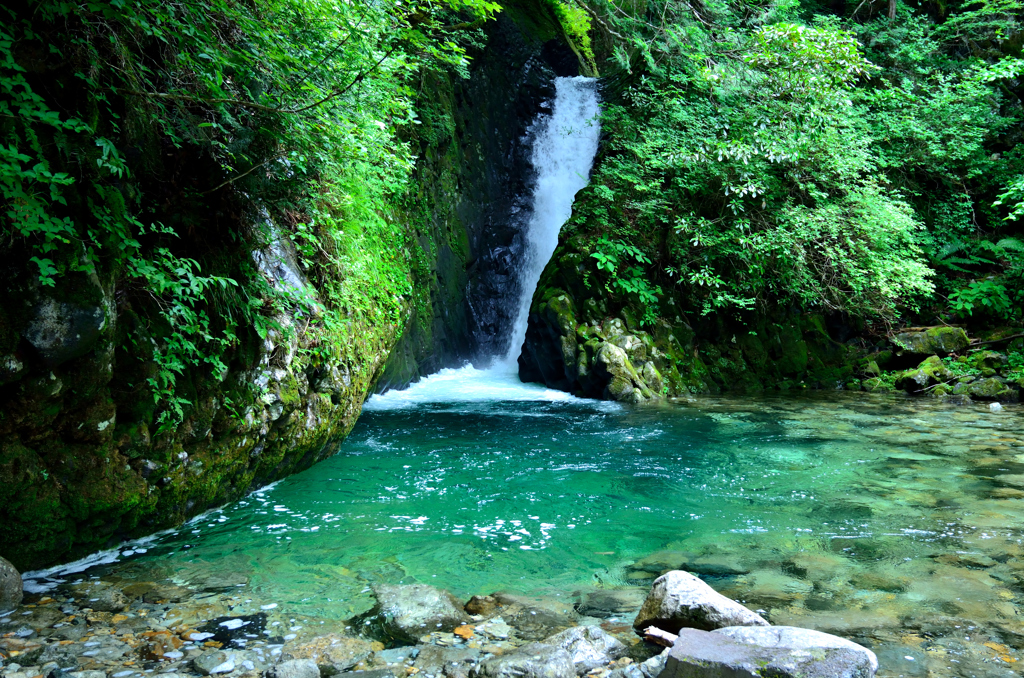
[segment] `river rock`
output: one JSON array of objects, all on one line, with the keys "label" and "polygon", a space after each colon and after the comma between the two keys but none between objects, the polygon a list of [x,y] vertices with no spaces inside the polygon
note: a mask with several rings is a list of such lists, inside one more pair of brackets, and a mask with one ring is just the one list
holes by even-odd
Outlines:
[{"label": "river rock", "polygon": [[566,650],[551,645],[539,643],[530,643],[505,654],[488,659],[477,665],[470,674],[471,678],[575,678],[576,672],[571,656]]},{"label": "river rock", "polygon": [[[628,664],[624,667],[613,669],[606,678],[657,678],[663,671],[665,667],[670,649],[666,647],[662,652],[637,663]],[[638,645],[648,645],[643,642]]]},{"label": "river rock", "polygon": [[4,558],[0,557],[0,611],[10,610],[16,607],[21,603],[23,596],[22,576],[12,564]]},{"label": "river rock", "polygon": [[590,592],[583,596],[576,608],[581,615],[605,618],[635,613],[642,605],[647,593],[641,588],[630,588],[628,589],[604,589]]},{"label": "river rock", "polygon": [[740,641],[723,634],[707,632],[694,629],[682,629],[669,654],[665,669],[658,678],[760,678],[767,675],[776,678],[873,678],[875,670],[864,652],[846,647],[829,647],[815,646],[797,649],[761,645]]},{"label": "river rock", "polygon": [[268,674],[268,678],[320,678],[320,671],[315,661],[311,659],[295,659],[282,662],[273,667]]},{"label": "river rock", "polygon": [[680,571],[671,571],[656,579],[633,625],[635,630],[641,635],[648,626],[654,626],[662,630],[675,633],[684,628],[694,628],[708,631],[729,626],[767,626],[768,622],[758,615],[740,604],[718,593],[694,575]]},{"label": "river rock", "polygon": [[234,651],[210,650],[193,659],[192,663],[195,670],[202,675],[207,676],[232,673],[237,670],[246,671],[254,671],[259,667],[250,652]]},{"label": "river rock", "polygon": [[448,592],[426,585],[377,585],[372,588],[378,604],[359,618],[369,632],[385,640],[393,640],[413,644],[422,636],[437,631],[450,632],[469,621],[461,602]]},{"label": "river rock", "polygon": [[362,639],[349,637],[338,634],[330,634],[314,638],[304,643],[292,645],[286,645],[283,651],[286,659],[308,659],[314,661],[325,675],[343,672],[349,669],[368,657],[371,653],[373,648],[370,642]]},{"label": "river rock", "polygon": [[421,647],[417,655],[414,666],[421,674],[430,675],[455,675],[467,673],[470,667],[478,661],[482,650],[475,648],[459,648],[445,647],[429,644]]},{"label": "river rock", "polygon": [[84,585],[76,587],[73,594],[77,603],[83,607],[103,612],[119,612],[125,609],[131,603],[121,590],[105,582],[90,582]]},{"label": "river rock", "polygon": [[468,614],[473,615],[489,616],[495,612],[499,605],[498,601],[492,596],[483,596],[475,595],[467,602],[464,609]]},{"label": "river rock", "polygon": [[895,340],[896,345],[906,352],[918,355],[934,355],[945,356],[951,353],[958,353],[968,348],[970,341],[967,334],[962,328],[954,327],[934,327],[923,330],[904,332],[896,335]]},{"label": "river rock", "polygon": [[843,648],[861,654],[873,673],[878,670],[878,661],[875,653],[865,647],[844,638],[809,629],[783,626],[757,627],[740,626],[720,628],[711,633],[725,635],[737,641],[767,647],[797,650],[806,650]]},{"label": "river rock", "polygon": [[627,646],[597,626],[577,626],[561,632],[546,639],[544,643],[562,648],[569,653],[576,669],[576,673],[581,676],[594,669],[601,667],[622,656],[627,652]]}]

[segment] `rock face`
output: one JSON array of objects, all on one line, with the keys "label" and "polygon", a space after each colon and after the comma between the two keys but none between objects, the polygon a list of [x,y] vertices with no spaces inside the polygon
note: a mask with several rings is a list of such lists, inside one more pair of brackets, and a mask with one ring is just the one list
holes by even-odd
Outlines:
[{"label": "rock face", "polygon": [[562,648],[569,653],[578,675],[583,675],[616,659],[625,655],[627,648],[623,643],[598,627],[594,626],[578,626],[566,630],[546,639],[544,643]]},{"label": "rock face", "polygon": [[805,647],[765,646],[736,640],[724,634],[704,632],[694,629],[683,629],[669,654],[665,669],[659,678],[761,678],[765,676],[776,678],[873,678],[876,669],[862,651],[846,647],[824,646],[804,643]]},{"label": "rock face", "polygon": [[23,585],[21,575],[10,562],[0,556],[0,611],[12,609],[21,603],[23,595]]},{"label": "rock face", "polygon": [[680,571],[671,571],[656,579],[633,625],[640,634],[649,626],[654,626],[662,630],[675,633],[684,628],[702,629],[707,631],[730,626],[767,626],[768,622],[742,605],[718,593],[694,575]]},{"label": "rock face", "polygon": [[403,586],[377,585],[372,588],[378,604],[359,618],[366,631],[386,641],[397,641],[415,644],[421,636],[438,631],[449,632],[468,621],[468,617],[463,610],[461,602],[449,593],[426,585],[407,585]]},{"label": "rock face", "polygon": [[571,656],[566,650],[551,645],[539,643],[530,643],[505,654],[488,659],[477,665],[470,673],[470,678],[575,678],[576,672]]},{"label": "rock face", "polygon": [[854,350],[834,340],[822,316],[799,315],[779,309],[751,320],[747,326],[732,326],[729,318],[712,316],[692,318],[693,326],[681,312],[674,313],[675,300],[669,298],[663,308],[665,316],[653,321],[643,318],[634,307],[606,297],[600,286],[590,286],[587,281],[602,274],[595,270],[587,243],[573,239],[561,244],[546,268],[531,307],[526,340],[519,360],[520,378],[583,396],[638,403],[661,397],[695,393],[719,393],[725,391],[759,393],[768,388],[837,387],[853,375]]},{"label": "rock face", "polygon": [[862,655],[873,673],[878,670],[878,659],[871,650],[844,638],[809,629],[784,626],[756,627],[741,627],[719,628],[711,633],[726,635],[735,640],[764,647],[798,650],[834,649],[838,648],[851,650]]}]

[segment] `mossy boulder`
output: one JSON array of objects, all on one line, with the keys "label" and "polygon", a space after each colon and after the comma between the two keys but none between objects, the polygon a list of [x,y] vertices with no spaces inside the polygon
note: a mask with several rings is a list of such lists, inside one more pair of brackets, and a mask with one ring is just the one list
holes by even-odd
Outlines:
[{"label": "mossy boulder", "polygon": [[917,368],[899,373],[896,378],[895,383],[896,387],[911,393],[921,392],[930,387],[939,384],[950,382],[954,379],[954,375],[938,356],[931,356],[919,364]]},{"label": "mossy boulder", "polygon": [[894,342],[899,349],[906,353],[925,356],[930,355],[946,356],[953,353],[958,353],[967,349],[970,344],[969,337],[963,328],[942,326],[929,328],[924,330],[903,332],[896,335]]},{"label": "mossy boulder", "polygon": [[958,383],[953,390],[954,395],[966,395],[973,399],[986,401],[1015,402],[1019,401],[1019,390],[1013,387],[1005,381],[994,377],[976,379],[966,383]]}]

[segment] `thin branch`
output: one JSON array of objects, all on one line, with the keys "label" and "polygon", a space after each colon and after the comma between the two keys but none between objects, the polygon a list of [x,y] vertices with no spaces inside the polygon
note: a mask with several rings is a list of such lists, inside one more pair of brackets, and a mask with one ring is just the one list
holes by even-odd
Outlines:
[{"label": "thin branch", "polygon": [[278,154],[269,158],[240,174],[226,180],[213,188],[203,192],[199,195],[206,195],[214,192],[233,182],[246,176],[256,170],[264,166],[270,162],[279,159],[284,156],[282,154]]},{"label": "thin branch", "polygon": [[330,100],[343,95],[355,85],[360,82],[374,71],[399,48],[396,44],[391,50],[380,59],[369,69],[359,74],[343,89],[337,90],[320,100],[301,108],[295,109],[290,109],[283,112],[289,113],[300,113],[316,107]]}]

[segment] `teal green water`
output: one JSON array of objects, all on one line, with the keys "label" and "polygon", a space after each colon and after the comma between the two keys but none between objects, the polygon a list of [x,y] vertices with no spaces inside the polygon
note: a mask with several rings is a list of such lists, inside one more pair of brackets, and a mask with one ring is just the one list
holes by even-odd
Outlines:
[{"label": "teal green water", "polygon": [[583,400],[506,382],[473,386],[453,372],[447,384],[374,400],[336,457],[153,541],[103,568],[129,578],[165,576],[181,583],[248,582],[245,596],[305,615],[341,620],[370,606],[369,583],[426,581],[464,597],[501,590],[569,596],[592,587],[647,586],[650,576],[632,563],[663,550],[732,562],[739,575],[708,578],[717,588],[769,614],[773,621],[836,629],[865,613],[893,632],[921,627],[921,619],[953,619],[1024,636],[1020,615],[1024,574],[1024,418],[1016,407],[994,414],[986,406],[954,407],[923,400],[828,393],[809,397],[701,398],[640,408]]}]

